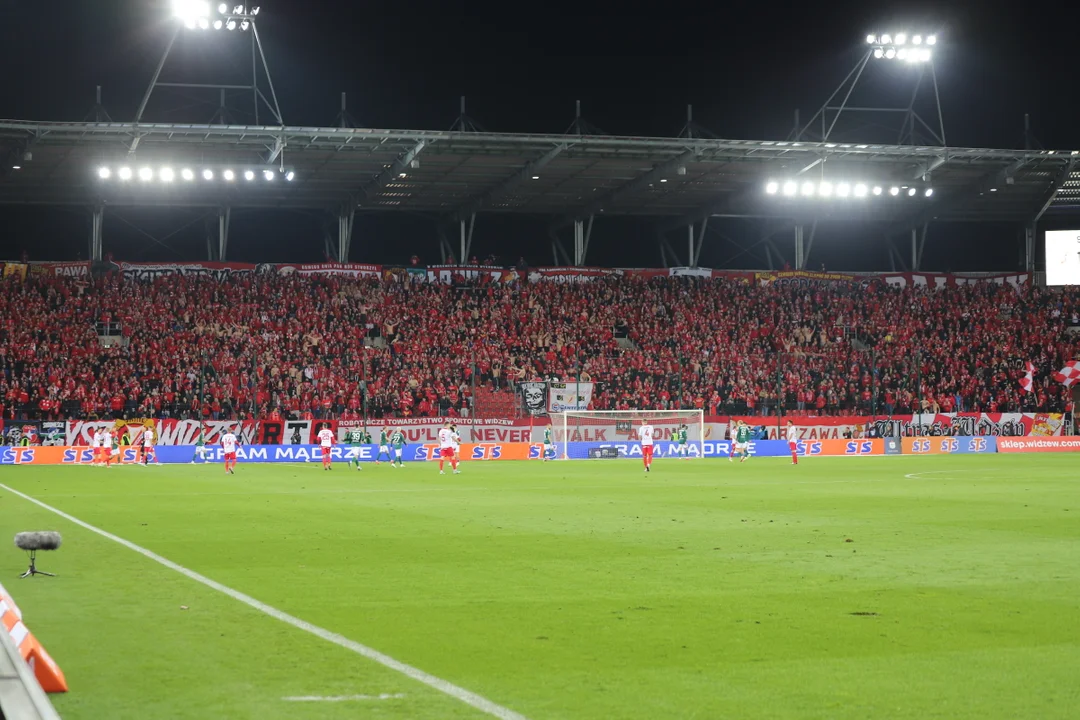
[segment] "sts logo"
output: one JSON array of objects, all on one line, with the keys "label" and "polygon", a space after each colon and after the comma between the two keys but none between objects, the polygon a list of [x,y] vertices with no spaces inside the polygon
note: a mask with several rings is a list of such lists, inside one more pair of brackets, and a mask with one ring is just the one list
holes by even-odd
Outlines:
[{"label": "sts logo", "polygon": [[958,448],[958,444],[956,438],[946,438],[941,440],[940,452],[943,453],[949,454],[957,452]]},{"label": "sts logo", "polygon": [[969,452],[986,452],[986,442],[985,438],[979,437],[974,437],[969,440]]},{"label": "sts logo", "polygon": [[930,448],[931,440],[914,440],[912,443],[912,452],[914,453],[921,454],[930,453]]},{"label": "sts logo", "polygon": [[4,447],[0,453],[0,465],[25,464],[34,464],[36,448],[16,447]]},{"label": "sts logo", "polygon": [[471,455],[471,460],[496,460],[500,458],[502,454],[502,445],[477,444],[473,447]]},{"label": "sts logo", "polygon": [[93,452],[90,448],[70,447],[64,450],[62,461],[63,464],[81,464],[93,462]]},{"label": "sts logo", "polygon": [[529,450],[528,459],[543,459],[543,444],[529,444]]},{"label": "sts logo", "polygon": [[872,441],[865,440],[863,441],[850,441],[846,443],[845,450],[845,455],[864,455],[872,453],[873,444]]},{"label": "sts logo", "polygon": [[796,443],[797,452],[800,456],[811,455],[819,455],[822,451],[822,446],[821,441],[805,441],[801,440]]}]

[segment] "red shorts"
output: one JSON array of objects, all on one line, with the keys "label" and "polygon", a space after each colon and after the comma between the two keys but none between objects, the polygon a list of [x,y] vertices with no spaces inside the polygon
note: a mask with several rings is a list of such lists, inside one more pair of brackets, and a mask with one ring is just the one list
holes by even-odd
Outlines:
[{"label": "red shorts", "polygon": [[642,448],[643,458],[652,459],[653,451],[653,445],[643,445]]},{"label": "red shorts", "polygon": [[237,453],[236,452],[224,453],[224,460],[230,462],[236,462]]},{"label": "red shorts", "polygon": [[440,458],[452,459],[454,456],[454,450],[451,446],[450,448],[440,448]]},{"label": "red shorts", "polygon": [[794,441],[789,441],[789,450],[793,452],[797,450],[797,443]]},{"label": "red shorts", "polygon": [[330,446],[321,446],[322,457],[328,457],[331,455],[332,447]]}]

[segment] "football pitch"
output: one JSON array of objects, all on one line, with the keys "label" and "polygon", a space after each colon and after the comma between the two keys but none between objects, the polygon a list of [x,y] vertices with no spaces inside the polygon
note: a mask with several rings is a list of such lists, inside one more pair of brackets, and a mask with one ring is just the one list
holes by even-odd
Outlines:
[{"label": "football pitch", "polygon": [[59,576],[19,580],[26,557],[9,544],[0,555],[1,580],[21,607],[27,624],[65,672],[71,691],[51,698],[65,720],[139,719],[548,718],[848,719],[1075,718],[1080,707],[1080,473],[1072,455],[974,455],[925,457],[811,458],[794,467],[781,459],[657,461],[647,477],[638,460],[464,463],[462,475],[440,476],[432,463],[323,471],[319,465],[241,465],[232,477],[216,465],[151,467],[8,467],[0,475],[0,527],[7,531],[59,530],[64,547],[39,556],[38,566]]}]

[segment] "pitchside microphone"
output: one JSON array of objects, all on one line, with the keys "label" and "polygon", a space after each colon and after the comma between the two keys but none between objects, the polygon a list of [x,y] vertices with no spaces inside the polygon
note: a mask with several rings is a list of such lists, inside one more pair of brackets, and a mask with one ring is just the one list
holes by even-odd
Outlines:
[{"label": "pitchside microphone", "polygon": [[17,548],[27,551],[30,562],[29,569],[19,577],[23,578],[38,574],[55,577],[55,574],[36,570],[36,554],[38,550],[49,551],[58,549],[63,542],[60,533],[52,531],[34,531],[15,534],[14,541]]}]

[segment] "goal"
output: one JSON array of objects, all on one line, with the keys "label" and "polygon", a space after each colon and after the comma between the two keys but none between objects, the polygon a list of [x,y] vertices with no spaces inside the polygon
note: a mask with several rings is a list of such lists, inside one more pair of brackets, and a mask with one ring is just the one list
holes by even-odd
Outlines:
[{"label": "goal", "polygon": [[699,458],[704,457],[704,416],[702,410],[630,410],[626,411],[568,411],[551,415],[557,457],[564,459],[576,459],[589,457],[586,451],[578,452],[570,448],[570,443],[600,443],[606,445],[638,444],[638,432],[642,419],[647,419],[654,429],[654,441],[657,445],[657,457],[675,456],[675,445],[670,443],[674,438],[676,432],[684,423],[687,427],[687,457]]}]

